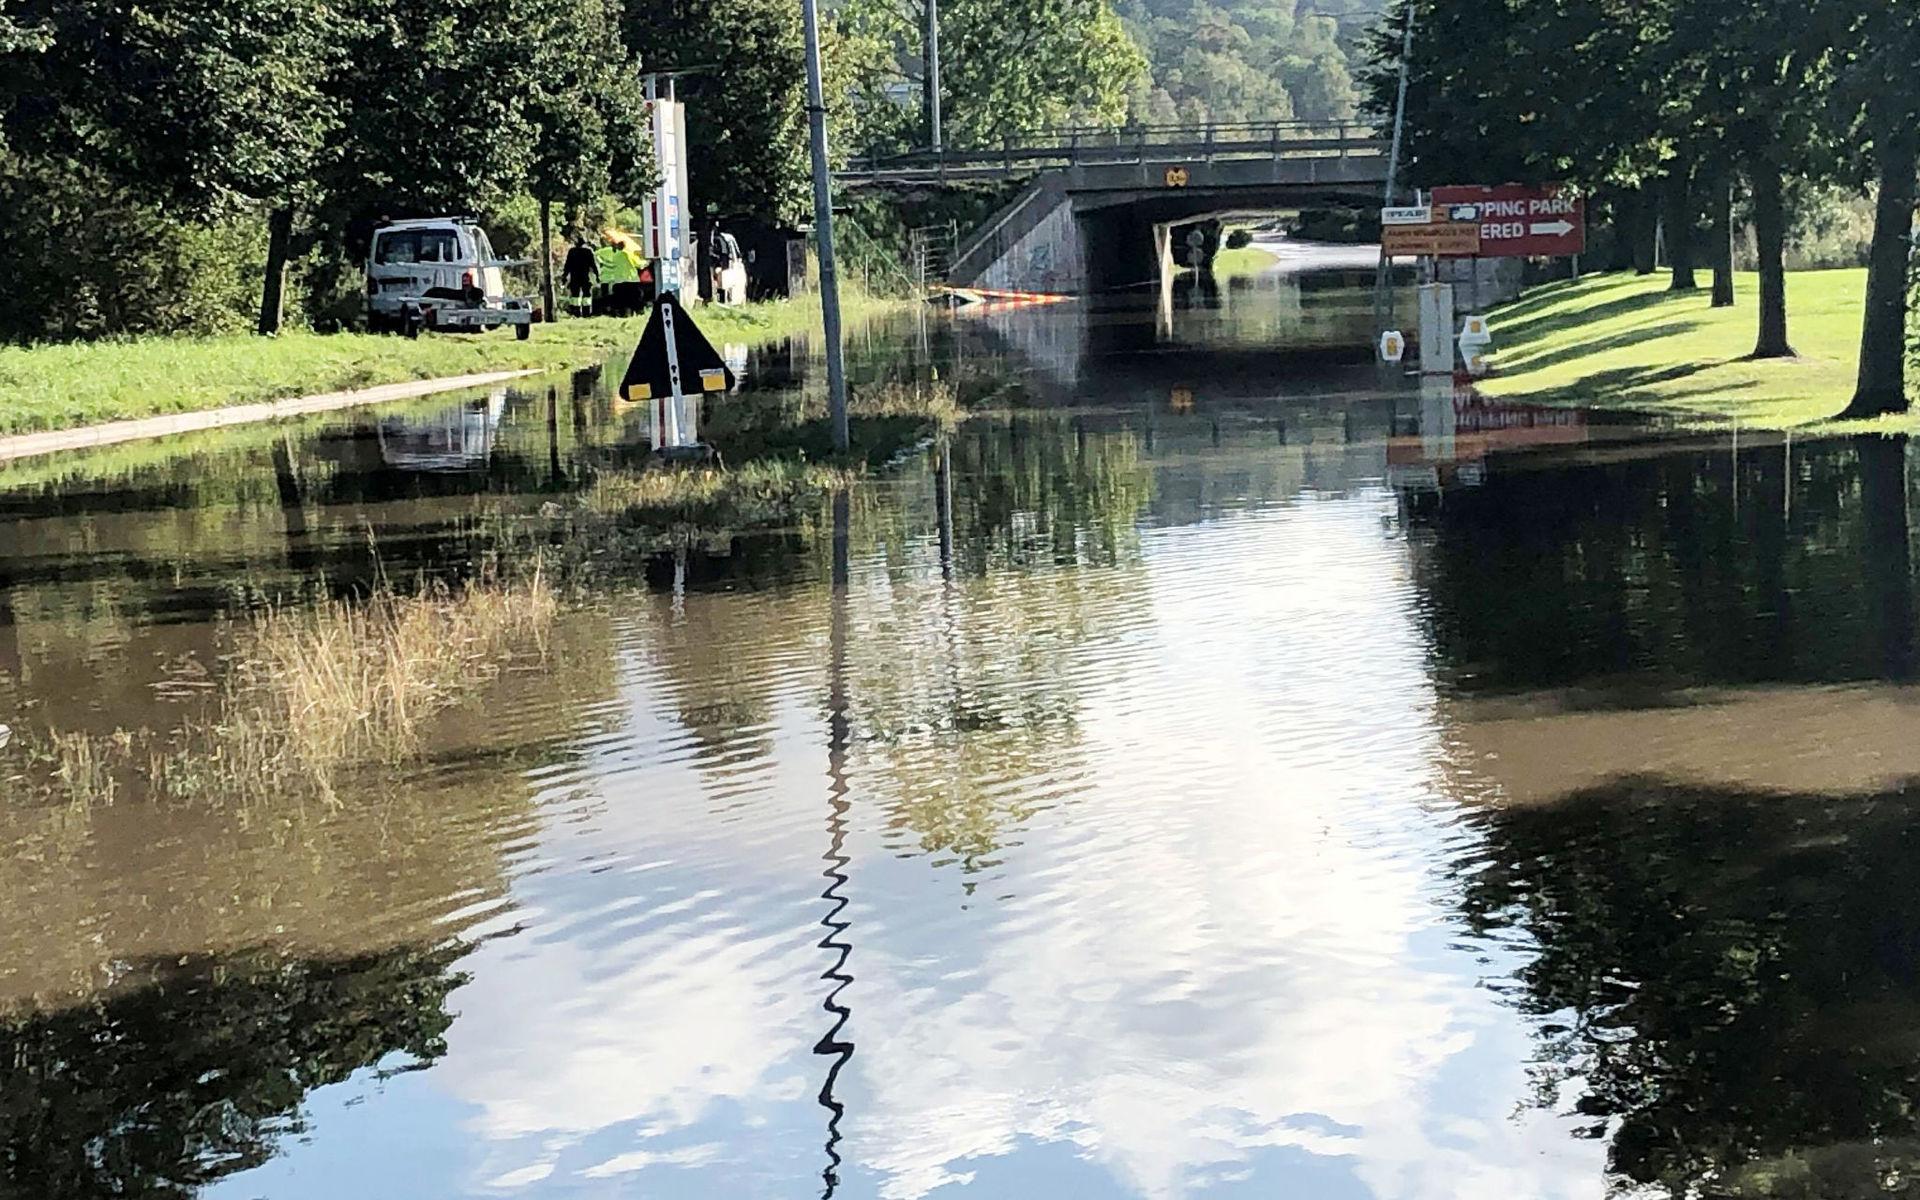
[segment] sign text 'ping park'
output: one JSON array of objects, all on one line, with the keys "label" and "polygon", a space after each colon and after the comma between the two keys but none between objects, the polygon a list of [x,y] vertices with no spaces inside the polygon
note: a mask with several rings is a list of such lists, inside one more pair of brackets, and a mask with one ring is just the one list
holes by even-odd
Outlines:
[{"label": "sign text 'ping park'", "polygon": [[1509,185],[1493,186],[1454,186],[1434,188],[1430,200],[1435,211],[1470,207],[1477,212],[1478,254],[1483,257],[1564,257],[1585,251],[1585,198],[1560,185]]}]

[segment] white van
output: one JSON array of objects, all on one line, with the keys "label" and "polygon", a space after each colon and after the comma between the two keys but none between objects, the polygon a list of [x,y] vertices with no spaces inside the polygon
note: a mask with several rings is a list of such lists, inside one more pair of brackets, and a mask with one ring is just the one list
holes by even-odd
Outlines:
[{"label": "white van", "polygon": [[447,331],[479,331],[512,324],[519,339],[529,338],[534,311],[530,298],[506,296],[502,268],[524,264],[497,258],[484,230],[467,218],[444,217],[385,222],[375,229],[366,267],[369,331],[417,334],[421,329]]}]

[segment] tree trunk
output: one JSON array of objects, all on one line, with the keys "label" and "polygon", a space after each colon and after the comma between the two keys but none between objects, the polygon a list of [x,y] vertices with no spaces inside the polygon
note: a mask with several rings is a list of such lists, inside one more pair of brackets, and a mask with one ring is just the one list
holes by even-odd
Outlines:
[{"label": "tree trunk", "polygon": [[1670,291],[1695,291],[1698,287],[1694,267],[1693,209],[1691,203],[1689,171],[1683,167],[1677,167],[1668,177],[1664,188],[1665,234],[1669,261],[1672,271]]},{"label": "tree trunk", "polygon": [[553,265],[551,226],[551,200],[543,195],[539,202],[539,230],[542,298],[545,314],[544,319],[550,322],[557,320],[557,312]]},{"label": "tree trunk", "polygon": [[1620,272],[1632,269],[1635,231],[1637,227],[1637,195],[1633,192],[1621,189],[1610,191],[1607,196],[1607,204],[1609,237],[1607,257],[1601,271]]},{"label": "tree trunk", "polygon": [[1713,276],[1711,306],[1715,308],[1726,308],[1735,306],[1733,233],[1732,220],[1732,186],[1729,172],[1719,172],[1714,179],[1711,199],[1713,223]]},{"label": "tree trunk", "polygon": [[1879,192],[1871,248],[1857,390],[1843,417],[1870,417],[1908,409],[1904,372],[1909,256],[1916,188],[1916,170],[1920,168],[1920,131],[1905,122],[1880,122],[1874,142],[1879,168]]},{"label": "tree trunk", "polygon": [[1659,207],[1649,188],[1643,185],[1635,190],[1633,220],[1633,267],[1637,275],[1645,276],[1654,274],[1658,270],[1657,249],[1659,218]]},{"label": "tree trunk", "polygon": [[268,222],[269,239],[268,251],[257,330],[260,335],[275,336],[281,329],[284,313],[284,297],[293,215],[291,207],[281,206],[270,211]]},{"label": "tree trunk", "polygon": [[1755,163],[1750,171],[1754,195],[1754,217],[1759,269],[1759,315],[1757,344],[1752,356],[1757,359],[1791,357],[1795,355],[1789,341],[1784,256],[1787,223],[1784,208],[1782,176],[1778,168],[1768,163]]}]

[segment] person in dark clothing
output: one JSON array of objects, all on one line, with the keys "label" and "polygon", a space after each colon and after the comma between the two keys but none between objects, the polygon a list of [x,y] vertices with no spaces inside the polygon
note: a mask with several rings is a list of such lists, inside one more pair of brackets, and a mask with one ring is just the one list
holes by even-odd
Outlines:
[{"label": "person in dark clothing", "polygon": [[728,304],[743,300],[745,296],[734,296],[729,287],[728,273],[740,260],[740,249],[736,239],[716,224],[709,233],[708,260],[711,272],[711,285],[712,297],[717,303]]},{"label": "person in dark clothing", "polygon": [[576,235],[575,243],[569,250],[564,261],[562,272],[568,294],[568,307],[575,316],[591,314],[595,287],[600,273],[594,252],[583,235]]}]

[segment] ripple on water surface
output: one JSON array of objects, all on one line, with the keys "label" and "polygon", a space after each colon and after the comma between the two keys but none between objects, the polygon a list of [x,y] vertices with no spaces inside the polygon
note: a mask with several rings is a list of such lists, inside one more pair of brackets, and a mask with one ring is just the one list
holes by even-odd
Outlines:
[{"label": "ripple on water surface", "polygon": [[[550,660],[499,679],[482,710],[458,713],[427,772],[306,811],[6,807],[5,895],[36,918],[0,934],[13,1080],[42,1124],[9,1126],[10,1183],[52,1197],[153,1179],[210,1196],[1145,1196],[1594,1197],[1715,1167],[1712,1157],[1855,1145],[1904,1061],[1867,1034],[1903,1024],[1912,826],[1898,589],[1848,574],[1895,543],[1859,517],[1842,451],[1795,461],[1629,447],[1614,461],[1477,475],[1443,496],[1390,470],[1459,442],[1404,437],[1393,399],[1235,420],[1208,414],[1023,413],[958,434],[954,553],[943,563],[922,470],[857,494],[843,588],[823,525],[746,564],[668,563],[657,574],[695,587],[613,593],[563,619]],[[77,635],[44,623],[0,665],[5,687],[61,715],[112,705],[32,678],[43,662],[96,664],[139,712],[191,703],[207,631],[72,605],[109,566],[62,557],[19,603],[86,610]],[[1747,1043],[1791,1089],[1762,1087],[1727,1065]],[[1799,983],[1845,976],[1847,997]]]}]

